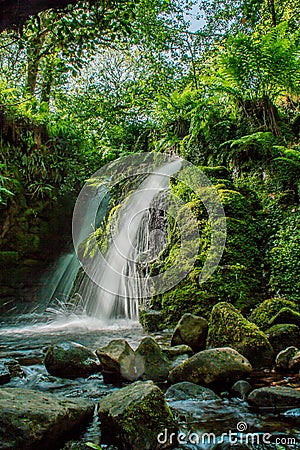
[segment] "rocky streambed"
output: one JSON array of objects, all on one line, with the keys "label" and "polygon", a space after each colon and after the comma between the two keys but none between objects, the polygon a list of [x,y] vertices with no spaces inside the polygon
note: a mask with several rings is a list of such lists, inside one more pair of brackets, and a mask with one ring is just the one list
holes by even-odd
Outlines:
[{"label": "rocky streambed", "polygon": [[[70,317],[45,323],[39,322],[33,325],[5,321],[0,330],[0,377],[2,385],[0,389],[0,419],[1,449],[87,449],[89,442],[107,449],[128,449],[151,450],[167,448],[188,449],[205,449],[233,448],[299,448],[300,408],[300,385],[297,372],[274,370],[272,366],[263,369],[255,368],[244,355],[230,347],[203,348],[208,324],[193,317],[184,317],[175,332],[146,332],[136,323],[117,322],[108,326],[89,318]],[[288,350],[294,354],[280,356],[280,364],[295,357],[296,350]],[[193,323],[194,334],[191,341],[187,328],[182,323]]]}]

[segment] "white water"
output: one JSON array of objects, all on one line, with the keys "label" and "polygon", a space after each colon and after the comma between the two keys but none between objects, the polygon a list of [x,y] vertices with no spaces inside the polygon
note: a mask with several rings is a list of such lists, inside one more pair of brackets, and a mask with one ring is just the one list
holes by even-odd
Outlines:
[{"label": "white water", "polygon": [[99,265],[99,260],[95,261],[95,266],[91,269],[95,275],[96,284],[86,276],[84,276],[79,287],[78,291],[85,305],[85,310],[90,315],[104,321],[121,318],[132,320],[138,320],[139,301],[149,296],[149,292],[145,288],[145,281],[141,282],[141,275],[139,267],[142,259],[147,259],[147,254],[153,254],[149,230],[149,209],[155,197],[163,191],[168,189],[170,176],[179,170],[181,166],[181,161],[177,160],[160,167],[155,173],[148,175],[135,192],[126,198],[118,213],[117,232],[114,233],[103,263]]}]

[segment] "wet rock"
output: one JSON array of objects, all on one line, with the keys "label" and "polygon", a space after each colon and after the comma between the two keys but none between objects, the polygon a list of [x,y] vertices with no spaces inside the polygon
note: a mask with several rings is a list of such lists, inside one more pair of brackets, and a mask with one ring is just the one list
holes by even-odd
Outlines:
[{"label": "wet rock", "polygon": [[[250,321],[256,324],[260,329],[265,330],[270,327],[269,323],[273,316],[274,316],[283,308],[287,307],[293,309],[291,310],[298,311],[298,306],[294,302],[281,298],[275,298],[266,300],[256,307],[252,312],[250,317]],[[288,321],[284,323],[289,323]]]},{"label": "wet rock", "polygon": [[162,347],[162,350],[165,355],[169,358],[174,358],[178,356],[187,355],[192,356],[194,353],[192,349],[187,345],[181,344],[183,345],[179,345],[172,347]]},{"label": "wet rock", "polygon": [[11,375],[7,367],[5,367],[3,363],[0,362],[0,385],[2,385],[8,383],[11,379]]},{"label": "wet rock", "polygon": [[143,365],[143,372],[140,379],[147,380],[160,381],[164,381],[167,379],[171,364],[170,362],[164,354],[161,348],[158,343],[154,339],[150,337],[145,337],[141,342],[135,352],[135,356],[140,363],[140,365]]},{"label": "wet rock", "polygon": [[0,449],[20,449],[25,450],[34,448],[43,449],[51,449],[64,439],[65,436],[74,430],[78,431],[78,427],[85,423],[92,418],[94,407],[93,403],[87,400],[71,399],[65,399],[52,394],[47,394],[27,389],[11,388],[2,388],[0,399]]},{"label": "wet rock", "polygon": [[271,367],[274,361],[274,353],[272,347],[265,334],[254,324],[245,319],[239,311],[232,305],[226,302],[222,302],[215,305],[212,310],[209,322],[209,330],[207,340],[207,348],[221,347],[226,346],[231,347],[246,357],[250,362],[254,368]]},{"label": "wet rock", "polygon": [[300,345],[300,329],[297,325],[293,324],[277,324],[274,325],[266,331],[266,335],[274,350],[275,354],[277,354],[281,351],[292,345],[299,347]]},{"label": "wet rock", "polygon": [[169,375],[169,381],[174,384],[183,381],[187,381],[198,384],[209,385],[215,383],[233,383],[242,377],[250,374],[252,370],[251,364],[249,362],[245,357],[232,348],[215,348],[202,351],[196,354],[172,370]]},{"label": "wet rock", "polygon": [[142,326],[146,331],[151,332],[159,331],[159,328],[162,320],[161,316],[162,316],[160,311],[152,310],[141,310],[139,314],[139,320]]},{"label": "wet rock", "polygon": [[11,377],[22,377],[24,376],[24,372],[21,367],[19,363],[16,359],[10,358],[5,358],[0,360],[0,364],[2,364],[9,370]]},{"label": "wet rock", "polygon": [[299,349],[289,361],[289,369],[294,372],[299,372],[300,368],[300,352]]},{"label": "wet rock", "polygon": [[202,386],[200,386],[194,383],[186,382],[180,382],[169,387],[165,394],[166,401],[182,401],[194,399],[200,401],[210,401],[221,400],[212,390]]},{"label": "wet rock", "polygon": [[291,309],[292,308],[285,307],[280,310],[275,316],[273,316],[269,323],[270,327],[277,324],[294,324],[298,326],[300,326],[300,314],[297,312]]},{"label": "wet rock", "polygon": [[271,407],[278,408],[283,407],[294,408],[300,406],[300,391],[293,388],[279,386],[281,387],[265,387],[257,389],[251,392],[248,398],[248,402],[252,405],[258,407]]},{"label": "wet rock", "polygon": [[252,387],[250,383],[245,380],[239,380],[232,386],[231,390],[233,394],[244,400],[249,392],[252,390]]},{"label": "wet rock", "polygon": [[138,374],[140,374],[142,370],[138,367],[138,358],[135,362],[135,355],[133,350],[125,339],[117,339],[117,340],[113,340],[106,346],[96,350],[96,353],[101,362],[103,375],[110,377],[122,379],[126,379],[132,381],[138,378]]},{"label": "wet rock", "polygon": [[184,314],[176,326],[171,340],[171,346],[175,346],[183,344],[188,345],[195,352],[205,349],[208,326],[207,320],[201,317],[188,313]]},{"label": "wet rock", "polygon": [[51,375],[63,378],[69,378],[71,379],[79,377],[87,377],[92,374],[99,372],[101,368],[100,361],[94,353],[85,347],[77,343],[71,342],[63,342],[65,343],[56,344],[49,347],[46,353],[44,363],[47,370]]},{"label": "wet rock", "polygon": [[164,398],[163,392],[151,381],[144,382],[138,381],[130,385],[101,399],[99,406],[99,415],[101,422],[101,430],[103,442],[110,444],[117,444],[122,443],[122,448],[134,450],[150,450],[170,448],[175,446],[176,442],[172,445],[168,442],[164,444],[159,444],[157,437],[161,433],[166,429],[175,436],[177,435],[177,428],[172,414]]},{"label": "wet rock", "polygon": [[297,352],[298,348],[294,346],[291,346],[280,352],[279,353],[276,357],[275,363],[275,367],[277,371],[287,371],[289,368],[289,363],[290,361]]}]

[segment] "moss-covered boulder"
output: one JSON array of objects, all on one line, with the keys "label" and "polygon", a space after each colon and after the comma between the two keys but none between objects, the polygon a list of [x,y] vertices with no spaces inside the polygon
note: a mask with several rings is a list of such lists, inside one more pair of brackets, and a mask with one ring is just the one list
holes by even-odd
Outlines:
[{"label": "moss-covered boulder", "polygon": [[254,324],[245,319],[239,311],[232,305],[225,302],[221,302],[214,306],[209,322],[209,329],[207,341],[207,348],[227,346],[233,348],[246,357],[255,368],[266,367],[272,366],[274,359],[274,352],[272,347],[265,334]]},{"label": "moss-covered boulder", "polygon": [[266,331],[266,335],[273,348],[276,355],[280,352],[288,347],[293,346],[300,347],[300,329],[297,325],[293,324],[278,324],[274,325]]},{"label": "moss-covered boulder", "polygon": [[269,325],[272,326],[278,324],[294,324],[298,326],[300,326],[300,314],[296,311],[292,310],[291,308],[285,307],[280,310],[275,316],[273,316],[269,322]]},{"label": "moss-covered boulder", "polygon": [[288,371],[289,369],[289,365],[290,361],[295,355],[298,351],[298,348],[294,346],[291,346],[287,348],[278,353],[276,357],[275,364],[275,369],[278,371]]},{"label": "moss-covered boulder", "polygon": [[93,402],[83,399],[66,399],[55,395],[22,388],[1,388],[0,403],[0,449],[20,449],[24,450],[35,449],[47,449],[58,448],[65,438],[70,436],[71,432],[78,433],[80,426],[84,426],[93,417],[94,406]]},{"label": "moss-covered boulder", "polygon": [[[103,443],[119,445],[121,444],[123,449],[138,450],[151,450],[171,448],[176,446],[177,427],[170,409],[165,400],[163,392],[151,381],[144,382],[138,381],[113,393],[101,399],[98,412],[101,422],[101,436]],[[173,444],[168,441],[164,444],[160,444],[158,440],[158,435],[163,432],[166,428],[170,434],[174,432],[173,439]]]},{"label": "moss-covered boulder", "polygon": [[122,339],[117,339],[109,342],[109,344],[96,350],[96,354],[101,362],[102,368],[102,372],[106,380],[122,379],[126,379],[132,381],[137,379],[140,371],[136,364],[134,351],[130,346],[126,340]]},{"label": "moss-covered boulder", "polygon": [[95,354],[87,348],[78,343],[70,342],[64,342],[58,344],[52,345],[48,348],[45,357],[44,363],[47,370],[51,375],[63,378],[69,378],[71,379],[79,377],[87,377],[94,373],[101,371],[101,365],[99,360]]},{"label": "moss-covered boulder", "polygon": [[169,381],[173,384],[185,381],[202,385],[223,384],[231,384],[242,377],[245,377],[251,373],[252,367],[248,360],[234,349],[224,347],[226,348],[216,348],[202,351],[194,355],[172,370],[169,375]]},{"label": "moss-covered boulder", "polygon": [[145,337],[141,342],[135,352],[135,356],[140,363],[143,368],[143,372],[140,377],[142,380],[164,381],[167,379],[171,364],[159,345],[153,338],[149,337]]},{"label": "moss-covered boulder", "polygon": [[295,407],[300,406],[300,392],[294,388],[288,387],[279,387],[265,387],[253,390],[248,397],[248,402],[252,405],[258,407],[278,407],[291,408]]},{"label": "moss-covered boulder", "polygon": [[270,327],[269,321],[283,308],[289,308],[295,311],[298,311],[298,306],[293,302],[289,300],[281,298],[275,298],[266,300],[256,307],[252,312],[249,320],[257,325],[260,329],[265,330]]},{"label": "moss-covered boulder", "polygon": [[190,346],[195,353],[204,349],[206,345],[206,340],[208,328],[208,323],[206,319],[192,314],[186,313],[182,317],[175,328],[172,337],[171,342],[171,346],[174,346],[184,344]]}]

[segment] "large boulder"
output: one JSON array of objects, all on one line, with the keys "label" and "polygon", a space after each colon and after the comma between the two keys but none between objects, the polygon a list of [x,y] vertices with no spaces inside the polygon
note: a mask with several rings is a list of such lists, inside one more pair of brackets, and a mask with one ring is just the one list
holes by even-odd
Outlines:
[{"label": "large boulder", "polygon": [[188,382],[180,382],[169,387],[165,394],[166,401],[184,401],[188,400],[207,401],[211,401],[220,400],[220,397],[215,394],[212,390],[206,387],[200,386],[194,383]]},{"label": "large boulder", "polygon": [[174,433],[174,437],[177,436],[177,428],[172,414],[164,398],[163,392],[151,381],[144,382],[138,381],[101,399],[99,406],[99,415],[101,422],[101,435],[104,443],[118,445],[121,441],[123,449],[138,450],[151,450],[171,448],[176,445],[177,439],[173,439],[173,445],[169,440],[164,444],[160,444],[158,440],[158,435],[166,430],[170,433]]},{"label": "large boulder", "polygon": [[212,310],[209,322],[209,329],[207,341],[207,348],[222,347],[228,346],[236,350],[247,358],[254,368],[267,367],[272,366],[274,361],[274,352],[271,345],[266,336],[256,325],[246,320],[238,310],[232,305],[226,302],[222,302],[215,305]]},{"label": "large boulder", "polygon": [[65,399],[52,394],[47,394],[31,390],[19,388],[1,388],[0,405],[0,449],[6,450],[13,449],[20,449],[25,450],[34,448],[43,449],[50,449],[55,448],[73,430],[78,432],[78,428],[92,418],[94,409],[93,403],[89,401],[80,399]]},{"label": "large boulder", "polygon": [[264,387],[257,389],[253,390],[248,397],[248,402],[252,405],[258,407],[290,408],[294,408],[300,405],[300,391],[290,387]]},{"label": "large boulder", "polygon": [[101,366],[100,361],[94,353],[85,347],[77,343],[71,342],[63,342],[63,343],[52,345],[48,348],[46,353],[44,363],[47,370],[51,375],[63,378],[69,378],[71,379],[79,377],[87,377],[94,373],[100,372]]},{"label": "large boulder", "polygon": [[196,354],[172,370],[169,375],[169,380],[172,384],[187,381],[198,384],[210,385],[213,384],[228,384],[237,381],[239,378],[244,377],[250,374],[252,370],[251,364],[249,362],[245,357],[232,348],[216,348],[202,351]]},{"label": "large boulder", "polygon": [[290,346],[295,346],[300,347],[300,329],[297,325],[293,324],[277,324],[269,328],[265,333],[276,354]]},{"label": "large boulder", "polygon": [[285,371],[289,370],[289,365],[290,361],[295,355],[298,351],[298,348],[294,346],[291,346],[283,350],[277,354],[275,362],[275,369],[278,371]]},{"label": "large boulder", "polygon": [[149,337],[145,337],[141,342],[135,352],[135,357],[139,363],[139,366],[143,367],[143,372],[140,378],[144,380],[152,380],[157,382],[166,380],[171,366],[170,362],[163,352],[161,348],[157,342],[153,338]]},{"label": "large boulder", "polygon": [[286,307],[298,312],[298,306],[292,301],[281,298],[274,298],[266,300],[256,307],[252,312],[250,317],[250,321],[256,324],[260,329],[265,330],[270,327],[269,323],[273,316],[275,316],[281,309]]},{"label": "large boulder", "polygon": [[176,326],[172,336],[171,342],[171,346],[175,346],[185,344],[192,348],[193,352],[197,352],[205,349],[208,326],[207,320],[202,317],[197,316],[192,314],[186,313],[182,317]]},{"label": "large boulder", "polygon": [[129,380],[132,381],[137,379],[139,374],[143,372],[143,368],[137,367],[138,359],[136,364],[135,355],[133,350],[125,339],[117,339],[117,340],[113,340],[107,345],[103,347],[96,350],[96,353],[101,362],[103,375],[109,378],[109,377]]},{"label": "large boulder", "polygon": [[273,316],[269,322],[269,325],[272,326],[278,324],[294,324],[298,326],[300,326],[300,314],[296,311],[292,310],[291,308],[285,307],[280,310],[277,314]]}]

